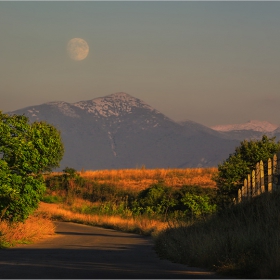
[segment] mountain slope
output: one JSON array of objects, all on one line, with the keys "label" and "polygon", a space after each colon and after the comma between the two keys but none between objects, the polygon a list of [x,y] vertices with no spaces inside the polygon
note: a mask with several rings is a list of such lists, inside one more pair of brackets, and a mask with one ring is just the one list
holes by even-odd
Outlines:
[{"label": "mountain slope", "polygon": [[135,168],[144,165],[148,168],[187,167],[215,166],[226,158],[232,152],[239,142],[222,138],[219,133],[194,122],[176,123],[144,102],[125,93],[117,93],[100,98],[72,103],[68,103],[63,101],[46,103],[41,105],[24,108],[10,113],[23,114],[29,117],[31,122],[38,120],[44,120],[52,124],[60,130],[65,147],[65,155],[61,163],[61,168],[68,166],[77,169],[98,169]]}]

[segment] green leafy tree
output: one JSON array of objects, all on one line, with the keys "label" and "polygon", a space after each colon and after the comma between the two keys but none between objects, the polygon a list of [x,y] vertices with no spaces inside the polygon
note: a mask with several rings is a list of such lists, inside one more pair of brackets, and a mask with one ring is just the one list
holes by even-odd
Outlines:
[{"label": "green leafy tree", "polygon": [[12,222],[17,221],[24,221],[33,210],[37,209],[39,201],[45,190],[44,182],[42,174],[49,171],[58,166],[63,156],[64,150],[59,131],[51,125],[45,122],[35,122],[30,124],[27,117],[20,115],[11,115],[3,114],[0,110],[0,220],[7,220]]},{"label": "green leafy tree", "polygon": [[222,208],[226,207],[232,204],[234,199],[237,195],[238,189],[242,187],[244,180],[247,176],[255,167],[257,163],[261,160],[265,162],[280,150],[280,142],[275,142],[276,138],[268,138],[265,134],[261,140],[245,140],[240,143],[240,146],[236,147],[234,153],[229,155],[228,159],[218,166],[218,171],[217,175],[213,178],[217,185],[218,189],[219,206]]}]

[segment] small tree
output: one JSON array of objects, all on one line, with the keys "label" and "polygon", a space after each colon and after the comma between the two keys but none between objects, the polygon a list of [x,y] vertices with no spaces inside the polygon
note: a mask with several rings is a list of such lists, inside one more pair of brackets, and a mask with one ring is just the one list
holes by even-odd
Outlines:
[{"label": "small tree", "polygon": [[66,180],[73,179],[79,176],[77,172],[74,168],[67,167],[64,169],[63,170],[64,173],[63,176],[65,179]]},{"label": "small tree", "polygon": [[261,140],[251,140],[249,141],[245,140],[240,143],[240,146],[236,147],[234,153],[230,155],[228,159],[218,166],[218,174],[212,179],[216,182],[218,189],[219,206],[222,208],[226,207],[232,204],[234,199],[237,195],[238,189],[242,187],[244,180],[247,176],[255,167],[256,163],[261,160],[266,161],[279,151],[280,151],[280,142],[275,142],[276,137],[268,138],[265,134]]},{"label": "small tree", "polygon": [[23,221],[27,218],[29,214],[37,208],[41,197],[45,190],[44,182],[42,173],[51,170],[52,168],[59,167],[59,163],[63,156],[64,150],[59,131],[51,125],[44,122],[36,122],[29,124],[27,117],[18,115],[11,116],[0,112],[0,220],[17,221]]}]

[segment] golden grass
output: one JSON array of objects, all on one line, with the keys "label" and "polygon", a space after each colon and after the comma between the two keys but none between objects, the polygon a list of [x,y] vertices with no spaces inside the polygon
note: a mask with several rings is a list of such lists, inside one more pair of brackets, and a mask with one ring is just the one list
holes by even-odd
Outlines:
[{"label": "golden grass", "polygon": [[1,232],[0,241],[0,245],[5,246],[12,246],[19,243],[31,243],[38,240],[49,236],[55,234],[55,226],[51,220],[35,212],[35,213],[28,218],[24,223],[18,223],[10,224],[4,221],[0,222],[0,234]]},{"label": "golden grass", "polygon": [[[153,235],[167,228],[168,223],[149,219],[141,217],[135,218],[132,217],[128,218],[123,218],[119,216],[109,216],[103,215],[85,214],[75,213],[71,211],[69,206],[60,204],[50,204],[41,202],[38,211],[42,214],[52,219],[70,222],[74,222],[88,225],[105,227],[106,228],[111,228],[127,232],[131,232],[136,233],[147,235]],[[71,206],[74,207],[84,202],[81,199],[75,203],[77,204]]]},{"label": "golden grass", "polygon": [[[184,185],[198,185],[202,187],[212,188],[216,188],[215,182],[211,179],[213,175],[217,172],[217,168],[189,168],[185,169],[129,169],[113,170],[79,171],[78,174],[82,177],[100,183],[112,184],[117,187],[125,189],[133,189],[142,190],[148,188],[152,184],[156,183],[159,181],[164,181],[165,185],[172,187],[181,187]],[[52,173],[53,175],[62,173]]]}]

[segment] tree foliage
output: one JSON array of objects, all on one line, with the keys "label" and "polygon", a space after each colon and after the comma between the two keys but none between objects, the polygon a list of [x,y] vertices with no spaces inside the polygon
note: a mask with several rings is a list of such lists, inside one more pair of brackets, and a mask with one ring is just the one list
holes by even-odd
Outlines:
[{"label": "tree foliage", "polygon": [[37,208],[41,197],[45,190],[44,182],[42,172],[51,171],[54,167],[59,167],[59,163],[63,156],[64,150],[59,131],[50,124],[43,122],[35,122],[30,124],[27,117],[20,115],[11,115],[3,114],[0,110],[0,219],[11,221],[24,221],[32,211]]},{"label": "tree foliage", "polygon": [[154,184],[139,193],[138,198],[140,208],[143,209],[143,212],[150,213],[164,214],[167,213],[168,209],[175,205],[176,203],[173,196],[172,190],[171,188],[166,186],[161,183],[157,183],[159,184]]},{"label": "tree foliage", "polygon": [[185,193],[181,200],[181,201],[186,208],[185,213],[186,216],[190,213],[192,217],[198,217],[203,215],[204,214],[214,213],[216,210],[216,204],[212,204],[210,197],[206,195],[198,195],[189,193]]},{"label": "tree foliage", "polygon": [[237,194],[239,188],[241,188],[244,180],[247,176],[255,167],[257,163],[261,160],[265,162],[280,150],[280,142],[275,142],[276,138],[268,138],[265,134],[261,140],[245,140],[240,143],[240,146],[236,147],[234,153],[229,155],[229,158],[224,161],[223,163],[218,166],[218,174],[213,178],[217,184],[218,190],[218,194],[220,201],[220,205],[222,208],[229,205],[233,203],[233,198],[235,198]]}]

